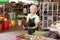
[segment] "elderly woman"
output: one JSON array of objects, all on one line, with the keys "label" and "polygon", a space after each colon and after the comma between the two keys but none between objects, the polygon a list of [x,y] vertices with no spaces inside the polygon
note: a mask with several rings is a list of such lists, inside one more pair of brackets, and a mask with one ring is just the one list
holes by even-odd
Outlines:
[{"label": "elderly woman", "polygon": [[30,14],[27,15],[27,21],[29,25],[28,30],[28,34],[31,34],[29,35],[33,34],[38,27],[39,21],[40,23],[39,16],[36,15],[37,9],[38,8],[34,5],[31,5],[30,8]]}]

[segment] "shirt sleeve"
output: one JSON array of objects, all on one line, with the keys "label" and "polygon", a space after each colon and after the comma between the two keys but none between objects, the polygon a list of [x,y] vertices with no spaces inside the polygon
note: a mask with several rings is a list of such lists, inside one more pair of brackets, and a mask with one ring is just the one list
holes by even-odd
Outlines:
[{"label": "shirt sleeve", "polygon": [[39,16],[38,15],[35,19],[35,23],[38,22],[40,22]]},{"label": "shirt sleeve", "polygon": [[30,14],[28,14],[27,17],[27,21],[28,23],[29,19]]}]

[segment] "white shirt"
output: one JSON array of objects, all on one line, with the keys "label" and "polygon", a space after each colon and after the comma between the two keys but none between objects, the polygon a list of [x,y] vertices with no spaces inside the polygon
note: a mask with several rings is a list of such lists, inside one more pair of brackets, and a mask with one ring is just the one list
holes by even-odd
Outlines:
[{"label": "white shirt", "polygon": [[52,31],[57,31],[59,34],[60,36],[60,21],[54,22],[57,24],[53,25],[56,27],[54,28],[49,28],[51,32]]},{"label": "white shirt", "polygon": [[[38,17],[35,13],[34,17],[33,15],[32,18],[35,18],[35,23],[38,22],[40,22],[39,15]],[[31,14],[28,14],[27,17],[27,21],[29,21],[29,19],[31,16]]]},{"label": "white shirt", "polygon": [[55,27],[57,28],[59,34],[60,36],[60,23],[56,23]]}]

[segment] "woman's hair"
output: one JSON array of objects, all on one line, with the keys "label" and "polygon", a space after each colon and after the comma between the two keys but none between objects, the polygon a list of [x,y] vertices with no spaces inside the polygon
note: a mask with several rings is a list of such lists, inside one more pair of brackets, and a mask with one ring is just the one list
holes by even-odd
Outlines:
[{"label": "woman's hair", "polygon": [[37,6],[36,5],[32,5],[31,4],[30,9],[34,8],[33,9],[37,10]]}]

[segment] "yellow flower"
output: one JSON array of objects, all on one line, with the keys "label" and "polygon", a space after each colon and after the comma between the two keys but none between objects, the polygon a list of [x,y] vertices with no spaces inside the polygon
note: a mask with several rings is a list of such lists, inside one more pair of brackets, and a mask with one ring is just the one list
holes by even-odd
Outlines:
[{"label": "yellow flower", "polygon": [[3,18],[4,17],[0,16],[0,20],[3,20]]}]

